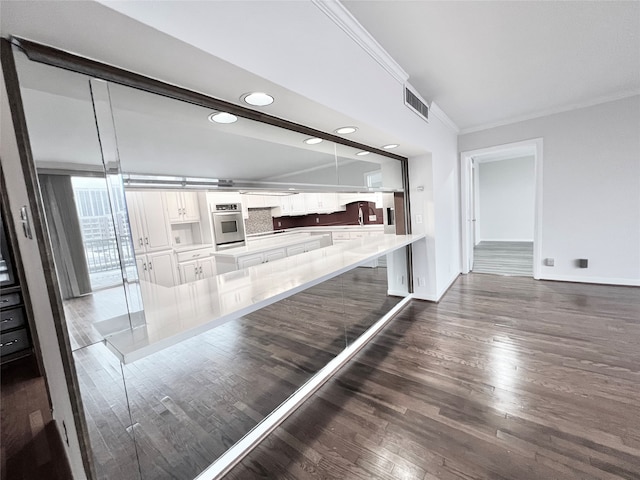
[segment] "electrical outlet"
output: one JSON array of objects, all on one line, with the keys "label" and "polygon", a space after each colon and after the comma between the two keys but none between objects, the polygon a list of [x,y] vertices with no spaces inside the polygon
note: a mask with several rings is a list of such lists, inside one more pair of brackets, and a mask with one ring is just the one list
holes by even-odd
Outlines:
[{"label": "electrical outlet", "polygon": [[317,216],[316,218],[316,224],[320,223],[319,222],[319,218]]},{"label": "electrical outlet", "polygon": [[281,221],[276,222],[278,223],[278,227],[281,227],[282,225]]},{"label": "electrical outlet", "polygon": [[424,277],[418,277],[418,286],[423,287],[424,287],[426,282]]},{"label": "electrical outlet", "polygon": [[554,265],[554,258],[545,258],[543,262],[544,265],[546,266],[553,267]]}]

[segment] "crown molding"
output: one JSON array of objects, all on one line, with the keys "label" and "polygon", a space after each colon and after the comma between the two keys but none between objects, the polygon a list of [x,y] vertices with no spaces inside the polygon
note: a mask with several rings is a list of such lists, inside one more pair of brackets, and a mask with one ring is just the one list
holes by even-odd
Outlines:
[{"label": "crown molding", "polygon": [[458,133],[460,132],[460,129],[436,103],[432,101],[430,107],[430,113],[432,114],[441,121],[449,128]]},{"label": "crown molding", "polygon": [[402,85],[408,80],[409,76],[404,70],[342,4],[337,0],[311,0],[313,4],[321,10],[326,15],[379,64]]},{"label": "crown molding", "polygon": [[545,110],[532,114],[519,116],[499,121],[462,129],[459,133],[461,135],[468,134],[525,121],[568,112],[602,104],[634,96],[640,95],[640,89],[632,89],[605,96],[594,98],[588,101],[571,104]]}]

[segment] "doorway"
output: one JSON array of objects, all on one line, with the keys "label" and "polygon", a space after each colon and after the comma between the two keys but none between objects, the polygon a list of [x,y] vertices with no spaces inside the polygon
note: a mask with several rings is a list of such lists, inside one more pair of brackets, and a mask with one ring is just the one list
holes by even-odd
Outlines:
[{"label": "doorway", "polygon": [[490,147],[461,153],[462,251],[462,274],[470,272],[539,277],[540,261],[542,198],[542,139],[534,139],[526,141]]}]

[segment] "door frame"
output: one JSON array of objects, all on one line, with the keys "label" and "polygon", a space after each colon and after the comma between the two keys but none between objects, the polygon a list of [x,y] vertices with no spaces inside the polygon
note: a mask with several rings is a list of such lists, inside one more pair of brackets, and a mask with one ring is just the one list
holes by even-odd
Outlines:
[{"label": "door frame", "polygon": [[474,156],[499,153],[516,148],[533,147],[534,151],[535,188],[534,213],[533,278],[540,279],[541,267],[543,197],[543,138],[535,138],[529,140],[493,146],[474,150],[460,152],[461,170],[461,258],[461,273],[466,274],[472,271],[473,263],[474,235],[475,204],[473,196],[472,173]]}]

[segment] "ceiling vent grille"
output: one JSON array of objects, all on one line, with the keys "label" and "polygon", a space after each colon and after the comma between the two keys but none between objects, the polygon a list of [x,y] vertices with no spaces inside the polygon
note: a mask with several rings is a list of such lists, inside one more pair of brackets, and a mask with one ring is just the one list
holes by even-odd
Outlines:
[{"label": "ceiling vent grille", "polygon": [[428,122],[429,112],[429,107],[426,102],[419,95],[409,84],[404,84],[404,101],[405,105],[415,113]]}]

